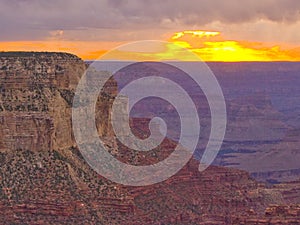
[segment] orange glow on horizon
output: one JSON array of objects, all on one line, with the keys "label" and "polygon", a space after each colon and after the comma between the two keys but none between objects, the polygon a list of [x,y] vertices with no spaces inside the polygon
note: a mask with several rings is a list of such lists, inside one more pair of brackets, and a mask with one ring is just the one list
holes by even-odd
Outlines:
[{"label": "orange glow on horizon", "polygon": [[107,52],[107,49],[111,49],[123,43],[119,42],[99,42],[69,41],[55,41],[47,40],[45,41],[28,41],[6,42],[0,42],[0,51],[34,51],[57,52],[66,52],[74,54],[81,58],[85,60],[93,60],[98,58]]},{"label": "orange glow on horizon", "polygon": [[[249,61],[300,61],[300,48],[290,47],[289,48],[282,44],[275,44],[255,42],[232,40],[228,40],[223,37],[220,32],[216,31],[187,30],[174,33],[168,41],[172,44],[167,46],[162,52],[157,52],[153,55],[147,54],[141,56],[146,60],[150,60],[175,59],[187,61],[191,59],[185,55],[184,51],[180,51],[175,47],[171,45],[175,44],[194,53],[204,61],[222,61],[226,62]],[[8,42],[0,42],[0,51],[59,51],[72,53],[85,60],[93,60],[97,59],[108,51],[124,43],[118,42],[100,42],[78,41],[50,40],[43,41],[30,41]],[[126,52],[122,52],[122,57],[126,58]],[[131,53],[127,53],[130,57],[135,55]]]},{"label": "orange glow on horizon", "polygon": [[196,54],[204,61],[221,61],[225,62],[248,61],[300,61],[300,49],[293,48],[291,49],[284,49],[280,44],[271,46],[265,43],[253,42],[239,41],[229,40],[223,39],[220,32],[195,30],[196,31],[184,31],[175,33],[170,39],[170,41],[183,47],[188,49]]}]

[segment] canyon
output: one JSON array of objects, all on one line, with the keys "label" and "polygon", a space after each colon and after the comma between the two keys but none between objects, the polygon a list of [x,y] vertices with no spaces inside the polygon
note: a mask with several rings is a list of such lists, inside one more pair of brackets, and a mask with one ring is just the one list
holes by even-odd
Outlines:
[{"label": "canyon", "polygon": [[[88,65],[78,57],[67,53],[25,52],[0,53],[0,83],[1,87],[0,110],[0,223],[5,224],[147,224],[269,224],[300,224],[300,180],[287,181],[276,184],[258,182],[247,172],[238,169],[219,166],[211,166],[203,172],[198,171],[199,163],[194,157],[175,175],[160,183],[147,186],[133,187],[117,184],[96,173],[83,158],[77,146],[72,130],[72,102],[77,85]],[[96,121],[99,137],[113,156],[122,161],[133,165],[152,164],[160,161],[168,156],[178,143],[168,137],[156,148],[147,152],[132,151],[117,140],[110,124],[110,111],[115,97],[118,91],[117,80],[110,79],[100,93],[96,106]],[[133,133],[141,138],[149,136],[149,118],[133,117],[130,121]],[[295,132],[285,136],[297,148]],[[243,119],[243,108],[238,110],[239,117]],[[275,128],[282,124],[278,123]]]}]

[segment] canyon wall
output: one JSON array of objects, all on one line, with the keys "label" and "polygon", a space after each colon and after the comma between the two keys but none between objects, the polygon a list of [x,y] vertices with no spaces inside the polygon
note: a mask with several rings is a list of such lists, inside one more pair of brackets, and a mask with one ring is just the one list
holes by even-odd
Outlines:
[{"label": "canyon wall", "polygon": [[[65,53],[36,53],[30,52],[12,53],[0,53],[0,119],[2,126],[0,133],[0,151],[21,149],[37,151],[55,149],[62,149],[70,147],[74,145],[74,139],[72,134],[71,119],[71,113],[72,101],[76,87],[87,66],[81,59],[76,56]],[[107,104],[111,104],[112,95],[106,95],[105,97],[99,96],[102,103],[98,104],[98,127],[100,135],[107,134],[109,130],[106,117],[107,118],[109,114]],[[112,79],[105,88],[110,89],[110,93],[116,92],[116,85]]]}]

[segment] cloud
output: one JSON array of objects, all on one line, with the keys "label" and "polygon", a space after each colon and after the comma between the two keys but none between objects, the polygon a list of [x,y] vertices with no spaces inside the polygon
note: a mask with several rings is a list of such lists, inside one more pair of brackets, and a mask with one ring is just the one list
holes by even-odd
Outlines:
[{"label": "cloud", "polygon": [[[51,32],[58,30],[71,31],[82,31],[94,29],[107,34],[112,30],[135,31],[133,30],[177,29],[186,26],[190,27],[195,26],[199,27],[213,22],[218,21],[224,24],[237,24],[255,21],[261,19],[273,21],[279,23],[292,23],[299,20],[300,1],[296,0],[263,0],[259,1],[247,0],[242,1],[238,0],[158,0],[84,0],[67,0],[63,1],[57,0],[2,0],[0,3],[0,10],[1,16],[0,25],[1,31],[0,36],[0,40],[10,40],[39,39],[43,37],[51,36]],[[68,36],[68,31],[63,34]],[[97,37],[101,37],[100,33]]]}]

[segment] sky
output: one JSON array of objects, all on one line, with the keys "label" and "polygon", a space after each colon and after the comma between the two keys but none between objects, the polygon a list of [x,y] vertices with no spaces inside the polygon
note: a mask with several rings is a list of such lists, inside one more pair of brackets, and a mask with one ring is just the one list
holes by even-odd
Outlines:
[{"label": "sky", "polygon": [[0,12],[1,16],[0,25],[0,51],[61,51],[73,53],[86,60],[96,59],[109,50],[123,44],[141,40],[162,40],[177,44],[190,50],[206,61],[300,61],[300,0],[175,0],[84,0],[67,0],[63,1],[57,0],[0,0]]}]

